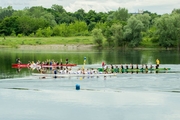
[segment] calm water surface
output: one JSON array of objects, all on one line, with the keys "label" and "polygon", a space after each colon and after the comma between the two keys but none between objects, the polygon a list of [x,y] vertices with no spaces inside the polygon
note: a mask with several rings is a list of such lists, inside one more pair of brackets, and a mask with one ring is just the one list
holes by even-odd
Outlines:
[{"label": "calm water surface", "polygon": [[[180,57],[179,52],[175,51],[90,51],[84,52],[70,51],[72,52],[64,51],[21,51],[9,49],[5,49],[0,52],[1,61],[0,65],[2,66],[0,69],[1,73],[0,86],[0,101],[1,105],[0,110],[0,119],[5,120],[73,120],[71,119],[80,120],[153,120],[179,120],[180,118],[179,111],[180,113]],[[87,59],[86,68],[95,67],[100,67],[101,62],[104,61],[108,64],[123,64],[127,63],[148,64],[154,64],[155,59],[159,58],[161,62],[161,67],[166,67],[171,68],[171,71],[159,73],[132,73],[134,74],[128,73],[118,74],[117,76],[97,77],[72,77],[39,79],[39,77],[33,76],[31,75],[32,71],[28,69],[22,69],[18,74],[16,69],[11,68],[11,64],[15,62],[15,58],[20,57],[22,62],[25,63],[30,60],[31,61],[50,59],[60,60],[61,58],[65,60],[68,56],[70,62],[78,64],[77,68],[82,67],[84,55]],[[79,91],[75,90],[75,84],[79,84],[81,88]]]}]

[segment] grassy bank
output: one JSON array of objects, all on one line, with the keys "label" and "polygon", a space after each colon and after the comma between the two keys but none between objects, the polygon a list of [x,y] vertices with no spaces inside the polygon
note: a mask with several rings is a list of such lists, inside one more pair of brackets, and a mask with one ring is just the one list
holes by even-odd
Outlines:
[{"label": "grassy bank", "polygon": [[[29,37],[23,36],[25,37],[5,37],[5,39],[2,37],[0,37],[0,47],[10,47],[19,48],[20,46],[24,46],[28,45],[33,46],[39,46],[44,45],[48,46],[53,45],[73,46],[74,45],[78,46],[83,45],[92,45],[94,46],[95,44],[93,40],[92,36],[84,36],[66,37]],[[143,40],[140,45],[137,49],[140,48],[151,48],[155,49],[160,48],[158,44],[157,43],[153,43],[149,40]],[[104,48],[108,48],[108,45],[105,39],[104,38],[103,43]]]},{"label": "grassy bank", "polygon": [[20,45],[50,45],[55,44],[68,45],[72,45],[74,44],[79,45],[83,44],[84,45],[90,45],[94,44],[92,37],[93,36],[78,36],[76,37],[6,37],[5,40],[2,36],[0,39],[0,45],[14,47],[18,47]]}]

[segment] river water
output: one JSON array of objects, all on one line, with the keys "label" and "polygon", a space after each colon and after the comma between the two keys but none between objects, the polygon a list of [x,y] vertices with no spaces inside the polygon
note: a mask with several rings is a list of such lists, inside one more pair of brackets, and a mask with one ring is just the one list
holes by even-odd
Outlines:
[{"label": "river water", "polygon": [[[180,98],[180,55],[178,51],[163,51],[141,50],[117,51],[113,50],[103,51],[50,51],[52,50],[44,51],[23,51],[16,49],[2,49],[0,53],[0,63],[1,67],[0,70],[1,74],[0,85],[0,119],[5,120],[73,120],[129,120],[180,120],[180,104],[179,102]],[[86,68],[97,67],[101,67],[101,62],[104,61],[108,64],[131,64],[129,63],[138,64],[155,64],[155,60],[158,58],[161,62],[160,67],[164,67],[171,68],[171,70],[157,73],[129,73],[117,74],[116,76],[98,77],[74,77],[56,78],[39,79],[39,77],[30,75],[35,71],[27,69],[21,69],[20,72],[10,66],[18,56],[24,64],[29,61],[33,61],[50,59],[59,60],[68,58],[70,63],[75,63],[79,65],[75,68],[80,68],[83,66]],[[78,83],[80,86],[80,90],[76,90],[75,87]],[[83,65],[84,57],[88,58],[85,65]]]}]

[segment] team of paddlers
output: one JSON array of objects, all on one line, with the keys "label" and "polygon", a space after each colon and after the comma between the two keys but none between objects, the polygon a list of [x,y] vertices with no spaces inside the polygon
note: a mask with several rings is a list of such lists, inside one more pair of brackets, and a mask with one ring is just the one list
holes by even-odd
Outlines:
[{"label": "team of paddlers", "polygon": [[[48,69],[53,69],[51,68],[47,68],[49,67],[45,68],[41,67],[42,65],[57,65],[54,70],[54,74],[60,73],[61,74],[66,73],[70,74],[74,73],[79,74],[85,74],[102,73],[116,73],[125,72],[122,70],[126,70],[127,73],[129,69],[132,70],[143,70],[148,71],[148,69],[158,69],[159,67],[160,62],[157,58],[156,62],[156,66],[150,65],[149,67],[147,64],[143,64],[140,66],[137,64],[133,65],[135,64],[124,64],[126,65],[121,64],[120,66],[116,65],[112,65],[111,63],[110,67],[103,62],[102,63],[102,68],[100,69],[87,69],[81,68],[83,69],[79,69],[76,71],[72,71],[72,68],[67,66],[65,66],[63,66],[62,59],[61,59],[59,63],[59,61],[55,62],[54,60],[47,60],[43,62],[42,60],[42,62],[38,60],[36,63],[34,61],[30,62],[30,61],[28,62],[29,66],[33,67],[33,64],[35,66],[34,68],[38,70],[39,72],[43,73],[47,72]],[[21,62],[19,58],[17,60],[16,58],[16,63],[22,64],[21,63]],[[68,59],[66,59],[65,64],[67,65],[68,63]],[[36,67],[36,64],[37,65],[41,66],[40,67]]]}]

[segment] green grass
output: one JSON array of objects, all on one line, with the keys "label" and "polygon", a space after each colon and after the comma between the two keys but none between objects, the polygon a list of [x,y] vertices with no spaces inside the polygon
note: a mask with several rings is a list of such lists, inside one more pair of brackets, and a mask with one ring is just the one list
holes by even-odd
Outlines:
[{"label": "green grass", "polygon": [[59,44],[68,45],[68,44],[72,45],[73,44],[86,44],[84,45],[92,44],[94,43],[92,37],[93,36],[77,36],[75,37],[6,37],[6,38],[5,40],[2,36],[2,38],[0,38],[0,45],[2,45],[14,47],[18,47],[20,45],[42,45]]},{"label": "green grass", "polygon": [[150,40],[142,40],[139,47],[148,48],[158,48],[158,46],[159,48],[158,43],[152,43],[152,41]]}]

